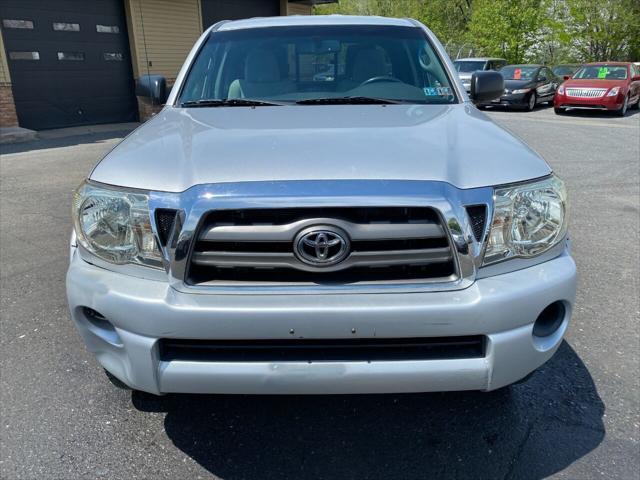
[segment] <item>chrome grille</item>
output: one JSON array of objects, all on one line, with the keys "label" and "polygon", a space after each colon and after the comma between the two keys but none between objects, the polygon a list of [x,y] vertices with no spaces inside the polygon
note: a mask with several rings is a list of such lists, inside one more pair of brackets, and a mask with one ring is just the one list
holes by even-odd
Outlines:
[{"label": "chrome grille", "polygon": [[602,97],[606,93],[607,89],[601,88],[566,88],[566,95],[570,97],[595,98]]},{"label": "chrome grille", "polygon": [[[418,207],[332,207],[327,208],[252,209],[244,210],[221,210],[207,213],[196,235],[196,241],[192,251],[187,279],[190,284],[236,284],[240,283],[267,284],[341,284],[425,280],[455,281],[455,264],[448,237],[434,209]],[[298,234],[314,227],[321,229],[335,229],[345,234],[349,241],[349,253],[342,261],[327,266],[308,264],[295,252]]]}]

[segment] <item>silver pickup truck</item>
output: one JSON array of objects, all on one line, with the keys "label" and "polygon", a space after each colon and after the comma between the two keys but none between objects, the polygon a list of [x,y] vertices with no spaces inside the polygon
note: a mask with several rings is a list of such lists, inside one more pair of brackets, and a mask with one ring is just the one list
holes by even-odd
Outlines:
[{"label": "silver pickup truck", "polygon": [[414,20],[371,17],[314,16],[251,19],[218,23],[206,31],[193,47],[168,96],[165,79],[151,75],[139,79],[138,94],[165,107],[105,156],[75,193],[67,291],[72,320],[114,384],[155,394],[174,392],[264,394],[314,394],[493,390],[523,379],[552,356],[565,335],[575,298],[576,268],[569,251],[566,187],[539,156],[472,105],[501,96],[504,80],[497,72],[476,72],[468,96],[441,44],[427,28]]}]

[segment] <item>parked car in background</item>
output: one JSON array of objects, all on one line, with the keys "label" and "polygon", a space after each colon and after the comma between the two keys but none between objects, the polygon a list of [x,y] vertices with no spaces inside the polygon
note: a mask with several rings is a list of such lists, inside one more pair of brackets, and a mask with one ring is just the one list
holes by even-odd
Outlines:
[{"label": "parked car in background", "polygon": [[464,58],[462,59],[458,59],[453,62],[456,69],[458,71],[458,75],[467,93],[470,93],[471,77],[474,72],[479,71],[499,70],[507,64],[507,60],[500,58]]},{"label": "parked car in background", "polygon": [[516,108],[523,108],[529,111],[533,110],[537,104],[547,102],[552,102],[557,88],[560,83],[560,81],[547,66],[540,65],[511,65],[503,67],[500,71],[505,81],[505,87],[503,95],[499,98],[494,100],[489,103],[479,104],[480,107],[489,105]]},{"label": "parked car in background", "polygon": [[554,100],[554,110],[556,114],[562,114],[568,109],[589,109],[615,111],[619,115],[624,116],[629,107],[639,108],[640,102],[640,67],[632,63],[618,62],[608,62],[606,63],[592,63],[584,65],[571,78],[567,80],[558,88]]},{"label": "parked car in background", "polygon": [[569,77],[573,75],[581,66],[581,64],[560,64],[552,67],[552,71],[554,75],[560,79],[565,79],[565,77]]}]

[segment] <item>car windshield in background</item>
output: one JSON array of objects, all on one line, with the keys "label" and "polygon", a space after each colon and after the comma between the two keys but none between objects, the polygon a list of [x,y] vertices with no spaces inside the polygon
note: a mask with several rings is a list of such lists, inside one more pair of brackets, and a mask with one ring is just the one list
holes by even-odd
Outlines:
[{"label": "car windshield in background", "polygon": [[505,80],[532,80],[535,74],[539,67],[525,66],[507,66],[500,69],[499,73],[501,73]]},{"label": "car windshield in background", "polygon": [[605,80],[618,79],[627,79],[627,68],[623,66],[591,65],[583,67],[573,75],[573,79],[601,79]]},{"label": "car windshield in background", "polygon": [[578,67],[576,66],[557,66],[552,69],[552,72],[557,76],[561,77],[567,75],[571,75],[576,71]]},{"label": "car windshield in background", "polygon": [[258,28],[215,32],[207,39],[187,77],[180,98],[180,105],[187,106],[255,106],[301,103],[309,105],[339,103],[397,103],[446,104],[456,102],[455,93],[441,61],[422,30],[416,27],[376,26],[349,26],[280,27]]},{"label": "car windshield in background", "polygon": [[455,67],[458,72],[467,73],[471,73],[479,70],[483,70],[486,62],[484,61],[455,61],[454,64]]}]

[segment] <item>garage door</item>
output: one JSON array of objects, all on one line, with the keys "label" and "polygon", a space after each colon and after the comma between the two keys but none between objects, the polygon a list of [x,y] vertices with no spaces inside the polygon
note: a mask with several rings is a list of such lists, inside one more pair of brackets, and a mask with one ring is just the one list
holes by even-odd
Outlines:
[{"label": "garage door", "polygon": [[221,20],[232,20],[255,17],[274,16],[280,15],[280,0],[202,0],[202,4],[203,30]]},{"label": "garage door", "polygon": [[131,121],[137,120],[137,113],[127,32],[122,0],[0,0],[0,16],[19,124],[24,128],[43,129],[79,125]]}]

